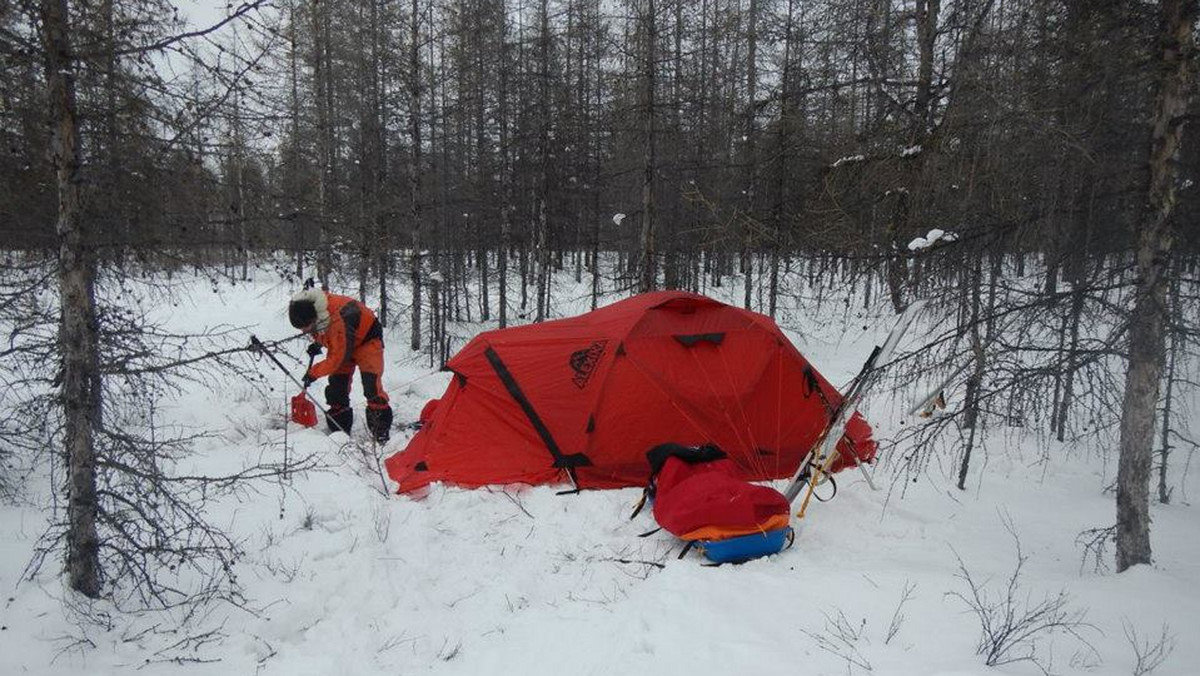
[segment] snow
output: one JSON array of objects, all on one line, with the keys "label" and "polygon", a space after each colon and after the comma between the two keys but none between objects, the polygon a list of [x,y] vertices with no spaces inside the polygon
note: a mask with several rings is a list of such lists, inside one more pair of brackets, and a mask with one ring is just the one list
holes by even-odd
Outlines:
[{"label": "snow", "polygon": [[[677,561],[679,543],[663,533],[637,538],[654,526],[647,512],[628,520],[640,490],[594,491],[559,497],[554,487],[498,487],[471,491],[436,485],[418,499],[382,495],[379,476],[340,436],[283,424],[285,405],[294,388],[270,362],[247,362],[275,390],[269,398],[245,379],[229,378],[217,385],[191,384],[161,412],[174,424],[220,432],[220,438],[199,442],[194,465],[212,473],[233,470],[282,452],[317,455],[328,468],[230,497],[209,515],[243,540],[248,557],[238,564],[250,608],[213,607],[201,623],[224,636],[193,653],[172,651],[179,613],[123,614],[100,602],[112,626],[79,625],[63,603],[68,596],[52,562],[30,581],[21,577],[47,516],[44,502],[0,506],[0,674],[89,675],[133,672],[152,675],[299,674],[826,674],[971,675],[1033,676],[1042,673],[1028,661],[988,669],[976,652],[980,624],[956,595],[967,591],[958,574],[958,557],[974,577],[998,592],[1017,561],[1010,523],[1027,558],[1018,596],[1023,602],[1066,591],[1070,607],[1087,613],[1082,642],[1060,633],[1037,646],[1055,673],[1113,676],[1133,673],[1135,657],[1124,628],[1155,638],[1165,624],[1178,641],[1157,676],[1196,674],[1200,644],[1186,639],[1200,631],[1200,521],[1186,500],[1186,477],[1175,476],[1184,504],[1153,505],[1154,564],[1117,575],[1082,565],[1077,533],[1113,522],[1113,459],[1101,451],[1033,439],[1017,430],[989,428],[965,493],[953,488],[952,469],[935,462],[915,484],[898,471],[905,449],[888,449],[875,476],[883,490],[873,493],[855,471],[842,474],[836,499],[810,507],[791,550],[740,566],[707,567],[695,553]],[[258,270],[258,280],[232,285],[197,278],[183,294],[153,307],[178,330],[233,324],[266,339],[289,334],[284,308],[293,288]],[[810,317],[798,347],[835,383],[845,383],[893,322],[884,312],[846,326],[833,303],[786,307],[785,317]],[[413,420],[426,399],[439,395],[449,379],[407,348],[408,327],[401,317],[387,329],[387,369],[383,378],[401,421]],[[892,437],[904,424],[909,393],[874,397],[866,411],[880,437]],[[587,309],[587,289],[562,278],[555,290],[560,315]],[[49,476],[34,479],[30,496],[49,489]],[[399,432],[385,452],[401,449],[411,432]],[[732,283],[722,291],[735,300],[743,293]],[[354,394],[362,441],[362,400]],[[946,240],[947,234],[934,230],[925,239]]]},{"label": "snow", "polygon": [[959,237],[954,233],[945,231],[941,229],[933,228],[924,236],[919,236],[910,241],[906,247],[911,251],[916,251],[926,249],[939,242],[955,242]]},{"label": "snow", "polygon": [[626,217],[626,214],[622,213],[617,213],[612,216],[612,221],[615,225],[620,226],[623,221]]},{"label": "snow", "polygon": [[901,149],[900,156],[903,157],[909,157],[917,155],[923,151],[923,147],[919,144]]},{"label": "snow", "polygon": [[831,167],[835,168],[843,165],[844,164],[862,162],[866,159],[864,155],[858,154],[856,155],[846,156],[839,159],[832,163]]}]

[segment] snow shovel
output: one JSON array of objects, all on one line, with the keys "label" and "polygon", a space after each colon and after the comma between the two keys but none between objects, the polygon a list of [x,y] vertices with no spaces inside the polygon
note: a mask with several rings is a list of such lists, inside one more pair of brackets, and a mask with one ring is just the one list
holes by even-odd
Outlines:
[{"label": "snow shovel", "polygon": [[[308,395],[306,387],[301,392],[291,398],[291,420],[296,423],[308,428],[315,427],[318,423],[318,419],[315,406]],[[309,369],[314,361],[314,356],[310,356],[309,363]]]}]

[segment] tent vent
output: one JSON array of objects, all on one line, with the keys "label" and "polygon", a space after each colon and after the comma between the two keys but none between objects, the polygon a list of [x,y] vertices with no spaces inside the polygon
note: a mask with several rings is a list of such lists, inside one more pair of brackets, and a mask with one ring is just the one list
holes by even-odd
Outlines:
[{"label": "tent vent", "polygon": [[672,336],[685,347],[692,347],[702,342],[708,342],[717,345],[721,344],[725,334],[721,332],[685,335],[678,335]]}]

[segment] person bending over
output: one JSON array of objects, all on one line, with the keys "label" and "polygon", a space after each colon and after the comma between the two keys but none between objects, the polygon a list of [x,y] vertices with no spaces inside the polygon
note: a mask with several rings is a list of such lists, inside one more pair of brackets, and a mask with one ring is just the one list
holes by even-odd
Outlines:
[{"label": "person bending over", "polygon": [[308,346],[308,355],[315,357],[324,349],[328,352],[323,360],[311,365],[302,378],[305,387],[324,376],[330,378],[324,391],[328,407],[327,422],[330,431],[340,430],[349,434],[353,423],[353,411],[350,407],[351,378],[356,367],[360,370],[361,381],[367,402],[366,425],[378,443],[384,443],[389,439],[392,415],[388,397],[381,385],[383,369],[383,344],[381,327],[373,311],[354,298],[330,293],[317,288],[306,288],[291,298],[288,310],[292,326],[309,334],[314,342]]}]

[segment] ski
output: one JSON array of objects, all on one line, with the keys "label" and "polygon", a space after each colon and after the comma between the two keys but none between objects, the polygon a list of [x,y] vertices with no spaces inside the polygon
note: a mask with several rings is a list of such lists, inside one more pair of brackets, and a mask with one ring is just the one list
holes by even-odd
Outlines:
[{"label": "ski", "polygon": [[851,382],[843,396],[841,402],[833,412],[823,434],[801,462],[783,494],[790,502],[794,502],[801,492],[803,485],[810,482],[810,472],[816,458],[823,459],[816,471],[822,472],[830,467],[836,454],[836,446],[843,436],[847,423],[856,410],[864,394],[879,378],[880,368],[888,363],[900,340],[909,329],[926,304],[925,300],[917,300],[912,303],[900,317],[882,345],[874,348],[860,371]]}]

